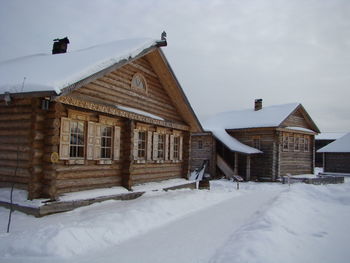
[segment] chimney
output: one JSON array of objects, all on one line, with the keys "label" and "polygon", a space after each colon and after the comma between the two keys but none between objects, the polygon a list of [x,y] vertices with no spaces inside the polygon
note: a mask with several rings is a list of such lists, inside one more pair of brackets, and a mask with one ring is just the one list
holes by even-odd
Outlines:
[{"label": "chimney", "polygon": [[254,110],[257,111],[262,109],[262,99],[255,99],[255,105]]},{"label": "chimney", "polygon": [[67,51],[67,47],[69,43],[70,43],[68,38],[66,37],[62,39],[54,39],[53,47],[52,52],[52,54],[66,53]]}]

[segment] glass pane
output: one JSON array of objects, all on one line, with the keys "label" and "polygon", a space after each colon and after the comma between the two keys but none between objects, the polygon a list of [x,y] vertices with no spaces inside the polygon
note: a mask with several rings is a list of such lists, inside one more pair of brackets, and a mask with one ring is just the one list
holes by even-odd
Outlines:
[{"label": "glass pane", "polygon": [[75,122],[70,122],[71,133],[75,133],[77,128],[77,123]]},{"label": "glass pane", "polygon": [[77,157],[83,157],[84,155],[84,147],[77,147],[78,149],[78,153]]},{"label": "glass pane", "polygon": [[70,146],[70,157],[76,157],[76,148],[74,146]]},{"label": "glass pane", "polygon": [[70,137],[71,141],[70,139],[70,144],[76,145],[77,141],[77,136],[75,134],[71,134],[71,139]]},{"label": "glass pane", "polygon": [[78,145],[84,145],[84,136],[81,134],[79,134],[78,137]]},{"label": "glass pane", "polygon": [[84,123],[80,122],[78,124],[78,131],[79,133],[83,133],[84,131]]}]

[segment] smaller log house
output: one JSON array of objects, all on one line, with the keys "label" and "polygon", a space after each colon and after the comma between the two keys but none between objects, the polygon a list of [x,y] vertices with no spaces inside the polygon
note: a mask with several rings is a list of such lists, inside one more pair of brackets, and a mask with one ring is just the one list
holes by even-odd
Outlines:
[{"label": "smaller log house", "polygon": [[324,173],[335,173],[350,174],[350,133],[348,133],[322,148],[316,152],[324,155]]},{"label": "smaller log house", "polygon": [[130,39],[105,44],[74,52],[50,55],[34,55],[0,63],[0,186],[12,186],[28,190],[28,199],[47,197],[55,200],[63,193],[104,187],[121,186],[131,190],[135,184],[177,178],[186,178],[189,172],[190,146],[191,132],[202,132],[201,126],[170,66],[160,47],[166,46],[166,40]]},{"label": "smaller log house", "polygon": [[[212,153],[211,170],[217,167],[213,175],[223,174],[229,177],[233,175],[239,175],[246,180],[261,180],[275,181],[276,179],[289,173],[294,175],[301,174],[313,173],[314,165],[314,138],[315,134],[319,133],[319,129],[301,104],[297,103],[262,107],[262,100],[256,100],[254,109],[248,110],[226,112],[218,114],[204,122],[203,125],[208,132],[206,137],[200,135],[192,136],[192,156],[200,158],[208,158],[209,154],[209,146],[204,156],[198,148],[205,143],[210,144],[210,149],[215,149]],[[195,169],[199,162],[197,159],[197,165],[193,161],[191,166]],[[213,135],[214,141],[210,138],[210,134]]]}]

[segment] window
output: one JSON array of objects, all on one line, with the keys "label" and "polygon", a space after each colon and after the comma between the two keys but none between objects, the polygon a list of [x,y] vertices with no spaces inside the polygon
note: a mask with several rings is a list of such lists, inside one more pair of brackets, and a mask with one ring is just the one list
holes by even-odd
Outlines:
[{"label": "window", "polygon": [[289,139],[288,134],[284,133],[283,136],[283,151],[288,151],[289,149]]},{"label": "window", "polygon": [[143,75],[139,73],[135,73],[131,81],[131,88],[135,89],[139,91],[147,91],[147,84],[145,79]]},{"label": "window", "polygon": [[203,142],[204,141],[200,140],[198,142],[198,149],[203,149]]},{"label": "window", "polygon": [[157,158],[160,159],[164,159],[165,147],[165,134],[158,134],[158,139],[157,154]]},{"label": "window", "polygon": [[260,141],[260,137],[253,137],[253,142],[252,146],[255,148],[260,150],[261,148]]},{"label": "window", "polygon": [[146,132],[144,131],[139,131],[138,134],[138,142],[137,146],[138,152],[137,157],[140,159],[145,159],[146,157]]},{"label": "window", "polygon": [[[108,126],[100,123],[87,121],[88,119],[84,121],[80,120],[75,120],[63,117],[61,118],[60,141],[59,156],[61,160],[69,160],[68,164],[84,164],[84,160],[100,160],[99,164],[106,164],[111,163],[111,159],[115,160],[119,160],[120,156],[120,127],[116,126]],[[107,163],[106,159],[110,159]]]},{"label": "window", "polygon": [[300,144],[299,139],[300,139],[298,135],[295,135],[294,140],[294,151],[300,151],[300,145],[299,142]]},{"label": "window", "polygon": [[101,158],[106,159],[111,159],[112,155],[112,127],[110,126],[102,126],[101,129]]},{"label": "window", "polygon": [[309,152],[310,149],[309,138],[305,137],[304,140],[304,150],[305,152]]},{"label": "window", "polygon": [[293,134],[289,134],[288,139],[288,149],[289,151],[293,151],[294,149],[294,138]]},{"label": "window", "polygon": [[180,137],[176,136],[175,138],[174,136],[174,147],[173,156],[175,160],[178,160],[179,158],[179,151],[180,141]]},{"label": "window", "polygon": [[84,122],[78,121],[71,121],[69,122],[70,130],[70,145],[69,156],[72,158],[83,158],[84,156],[84,148],[85,143],[84,132]]}]

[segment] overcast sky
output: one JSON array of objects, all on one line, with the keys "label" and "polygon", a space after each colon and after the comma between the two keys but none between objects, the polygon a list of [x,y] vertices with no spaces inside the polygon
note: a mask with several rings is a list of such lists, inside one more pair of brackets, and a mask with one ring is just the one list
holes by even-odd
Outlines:
[{"label": "overcast sky", "polygon": [[254,98],[262,98],[264,106],[293,102],[302,103],[322,132],[339,131],[350,131],[350,0],[168,0],[62,0],[58,1],[40,0],[0,0],[0,60],[4,60],[36,53],[51,53],[53,39],[68,36],[70,40],[69,51],[75,50],[106,42],[127,38],[144,37],[159,38],[164,29],[168,35],[168,46],[163,49],[196,114],[202,119],[218,112],[253,107]]}]

